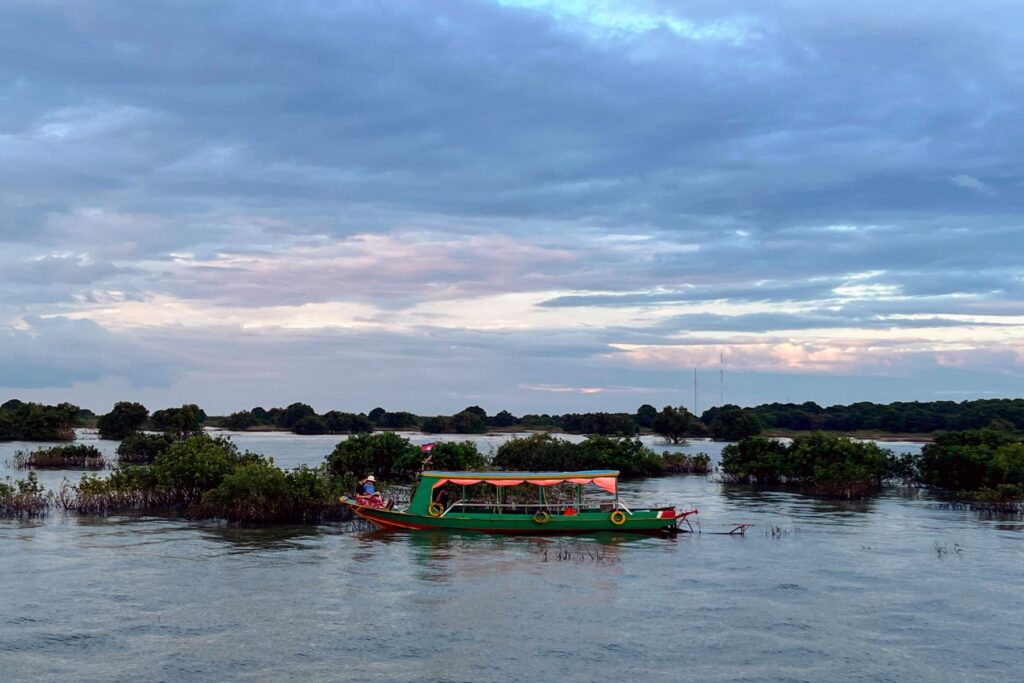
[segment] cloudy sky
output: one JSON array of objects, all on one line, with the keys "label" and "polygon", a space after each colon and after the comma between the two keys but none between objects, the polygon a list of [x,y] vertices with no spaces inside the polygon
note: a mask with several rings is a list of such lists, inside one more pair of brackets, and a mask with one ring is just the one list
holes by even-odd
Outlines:
[{"label": "cloudy sky", "polygon": [[214,413],[305,400],[319,409],[453,411],[471,404],[523,412],[636,408],[641,402],[693,404],[693,368],[699,368],[698,410],[719,402],[925,400],[1020,396],[1024,371],[1024,6],[1019,2],[839,2],[526,0],[199,2],[8,1],[0,4],[0,399],[69,400],[103,412],[117,399],[140,399],[153,409],[195,400]]}]

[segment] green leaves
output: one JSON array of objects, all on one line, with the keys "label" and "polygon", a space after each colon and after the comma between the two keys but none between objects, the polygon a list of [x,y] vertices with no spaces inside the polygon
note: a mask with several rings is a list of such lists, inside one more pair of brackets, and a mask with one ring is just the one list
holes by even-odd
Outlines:
[{"label": "green leaves", "polygon": [[775,440],[757,436],[747,438],[724,448],[720,466],[728,478],[738,481],[753,481],[762,485],[784,485],[797,486],[817,495],[851,498],[865,496],[881,485],[884,478],[888,475],[893,456],[891,452],[870,442],[861,442],[817,432],[795,440],[789,445]]},{"label": "green leaves", "polygon": [[493,464],[502,469],[520,471],[569,471],[599,469],[612,469],[620,471],[623,477],[657,476],[663,472],[663,464],[661,458],[651,450],[643,446],[639,439],[619,438],[594,435],[589,436],[581,443],[575,444],[548,434],[536,434],[528,437],[510,440],[500,446],[495,456]]},{"label": "green leaves", "polygon": [[141,429],[149,414],[148,409],[140,403],[124,402],[117,402],[110,413],[100,417],[97,423],[100,438],[116,440],[125,438]]}]

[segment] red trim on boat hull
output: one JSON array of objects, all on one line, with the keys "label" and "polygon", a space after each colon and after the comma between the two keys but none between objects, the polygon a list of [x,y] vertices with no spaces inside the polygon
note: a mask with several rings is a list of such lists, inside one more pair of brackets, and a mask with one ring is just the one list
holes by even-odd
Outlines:
[{"label": "red trim on boat hull", "polygon": [[374,524],[383,531],[421,531],[425,530],[486,533],[512,535],[585,535],[597,533],[623,533],[647,535],[663,535],[671,532],[671,527],[667,526],[662,528],[648,529],[622,529],[594,530],[580,529],[576,530],[560,529],[547,529],[539,528],[527,530],[519,529],[502,529],[482,527],[452,529],[451,527],[395,520],[375,514],[372,508],[367,508],[350,504],[349,506],[356,515]]}]

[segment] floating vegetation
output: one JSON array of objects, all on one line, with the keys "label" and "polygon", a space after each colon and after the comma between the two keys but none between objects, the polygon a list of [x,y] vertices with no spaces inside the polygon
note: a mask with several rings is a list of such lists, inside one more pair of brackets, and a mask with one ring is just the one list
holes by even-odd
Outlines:
[{"label": "floating vegetation", "polygon": [[13,480],[6,478],[0,485],[0,517],[9,518],[17,518],[24,517],[28,518],[45,516],[49,511],[52,494],[45,491],[34,472],[30,472],[25,479]]},{"label": "floating vegetation", "polygon": [[771,526],[764,529],[764,536],[774,539],[780,539],[795,533],[799,533],[799,528],[786,528],[775,526]]},{"label": "floating vegetation", "polygon": [[13,461],[14,467],[18,469],[65,469],[100,470],[106,468],[107,462],[102,453],[95,446],[87,445],[66,445],[47,448],[41,448],[34,451],[16,451]]},{"label": "floating vegetation", "polygon": [[708,474],[711,470],[711,459],[709,455],[703,452],[690,455],[666,451],[662,453],[663,465],[663,471],[667,474]]},{"label": "floating vegetation", "polygon": [[603,563],[607,561],[613,561],[614,556],[608,555],[606,547],[597,543],[574,540],[561,541],[552,548],[544,547],[540,554],[542,562],[556,561],[567,562],[584,562]]},{"label": "floating vegetation", "polygon": [[1002,515],[1024,515],[1024,501],[962,501],[960,502],[938,503],[934,504],[935,509],[961,511],[980,512]]},{"label": "floating vegetation", "polygon": [[938,557],[951,556],[958,556],[962,553],[963,549],[958,543],[948,544],[940,544],[936,542],[935,545],[935,551]]}]

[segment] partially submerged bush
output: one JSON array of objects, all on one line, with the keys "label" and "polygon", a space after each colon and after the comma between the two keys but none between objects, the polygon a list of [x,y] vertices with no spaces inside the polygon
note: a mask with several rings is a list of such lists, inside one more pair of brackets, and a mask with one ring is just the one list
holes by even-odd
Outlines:
[{"label": "partially submerged bush", "polygon": [[673,453],[666,451],[662,454],[664,472],[678,474],[706,474],[710,472],[711,468],[711,459],[709,455],[703,452],[691,455],[679,453]]},{"label": "partially submerged bush", "polygon": [[42,448],[31,452],[19,451],[14,456],[14,466],[18,469],[74,469],[97,470],[104,469],[107,463],[102,453],[95,446],[87,445],[67,445],[47,448]]},{"label": "partially submerged bush", "polygon": [[122,465],[152,464],[160,454],[166,451],[174,442],[173,437],[163,434],[157,435],[137,433],[129,436],[123,440],[117,449],[118,463]]},{"label": "partially submerged bush", "polygon": [[750,437],[723,449],[721,468],[727,481],[794,486],[816,495],[850,498],[863,497],[880,487],[889,472],[893,457],[891,452],[869,442],[860,442],[816,432],[808,436],[796,439],[789,445],[761,437]]},{"label": "partially submerged bush", "polygon": [[30,472],[25,479],[11,481],[10,477],[0,483],[0,517],[39,517],[44,515],[48,512],[51,495],[45,491],[39,482],[35,472]]},{"label": "partially submerged bush", "polygon": [[152,465],[122,465],[106,479],[85,474],[77,484],[65,480],[57,496],[57,503],[65,509],[83,514],[109,514],[132,511],[179,510],[193,517],[220,517],[233,521],[260,522],[299,522],[341,518],[345,513],[337,502],[338,495],[349,492],[354,482],[351,478],[331,476],[326,468],[304,468],[288,473],[273,465],[273,459],[241,451],[228,438],[200,435],[172,443],[156,455]]},{"label": "partially submerged bush", "polygon": [[325,470],[304,468],[288,473],[266,462],[252,462],[241,465],[223,479],[219,486],[203,495],[202,504],[190,510],[190,515],[206,517],[212,516],[234,521],[263,523],[272,522],[312,522],[339,516],[341,511],[336,499],[350,489],[350,480],[330,477]]},{"label": "partially submerged bush", "polygon": [[936,437],[934,442],[923,447],[920,460],[921,481],[926,485],[969,493],[973,492],[988,500],[1024,498],[1024,445],[1010,434],[991,430],[970,430],[943,434]]},{"label": "partially submerged bush", "polygon": [[623,477],[657,476],[663,473],[663,463],[660,457],[642,444],[639,439],[619,438],[592,435],[577,444],[545,434],[535,434],[528,437],[507,441],[500,446],[495,456],[493,464],[500,469],[520,471],[573,471],[603,469],[618,470]]}]

